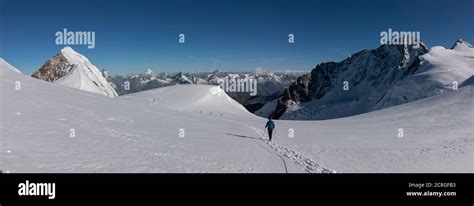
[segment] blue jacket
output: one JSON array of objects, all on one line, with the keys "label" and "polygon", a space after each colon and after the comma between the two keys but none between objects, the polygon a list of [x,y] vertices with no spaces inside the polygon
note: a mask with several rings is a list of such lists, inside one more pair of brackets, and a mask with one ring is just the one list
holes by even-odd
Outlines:
[{"label": "blue jacket", "polygon": [[274,129],[275,127],[275,125],[273,121],[272,120],[268,120],[265,127],[270,129]]}]

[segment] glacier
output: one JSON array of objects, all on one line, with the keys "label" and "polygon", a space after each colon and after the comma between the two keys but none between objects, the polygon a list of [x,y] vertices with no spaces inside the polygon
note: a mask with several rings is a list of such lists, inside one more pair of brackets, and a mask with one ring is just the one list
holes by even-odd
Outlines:
[{"label": "glacier", "polygon": [[[404,104],[345,118],[315,121],[299,121],[277,120],[274,141],[268,143],[264,128],[266,120],[249,112],[218,87],[209,85],[179,85],[144,91],[112,98],[101,94],[86,92],[58,84],[53,84],[18,73],[5,63],[0,63],[0,170],[7,172],[100,172],[130,172],[163,173],[167,172],[268,173],[279,173],[412,172],[474,172],[474,128],[473,84],[467,84],[457,90],[447,90],[441,94]],[[15,81],[22,82],[21,90],[14,90]],[[397,137],[398,129],[404,129],[404,138]],[[294,138],[287,135],[290,129],[294,131]],[[70,136],[70,129],[75,130],[75,136]]]}]

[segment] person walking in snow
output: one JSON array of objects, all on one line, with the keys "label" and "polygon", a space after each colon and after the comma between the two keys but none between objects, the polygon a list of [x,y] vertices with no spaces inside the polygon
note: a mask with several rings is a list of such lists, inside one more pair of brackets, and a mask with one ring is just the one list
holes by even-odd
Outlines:
[{"label": "person walking in snow", "polygon": [[268,119],[268,120],[265,126],[268,130],[269,140],[270,142],[272,138],[272,132],[275,127],[275,124],[271,117],[271,115]]}]

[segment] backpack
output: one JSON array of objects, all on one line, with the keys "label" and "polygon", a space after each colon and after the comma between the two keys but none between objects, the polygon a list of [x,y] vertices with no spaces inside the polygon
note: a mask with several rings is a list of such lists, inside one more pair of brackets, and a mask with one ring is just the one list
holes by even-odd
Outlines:
[{"label": "backpack", "polygon": [[274,129],[275,127],[275,126],[274,122],[270,120],[269,122],[268,120],[268,128],[270,129]]}]

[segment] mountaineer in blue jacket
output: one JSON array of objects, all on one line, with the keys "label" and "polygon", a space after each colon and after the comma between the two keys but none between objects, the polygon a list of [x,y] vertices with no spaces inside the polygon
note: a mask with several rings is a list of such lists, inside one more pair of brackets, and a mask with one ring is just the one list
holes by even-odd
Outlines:
[{"label": "mountaineer in blue jacket", "polygon": [[268,130],[269,140],[270,142],[272,138],[272,132],[275,127],[275,124],[271,117],[271,115],[268,119],[268,120],[265,126]]}]

